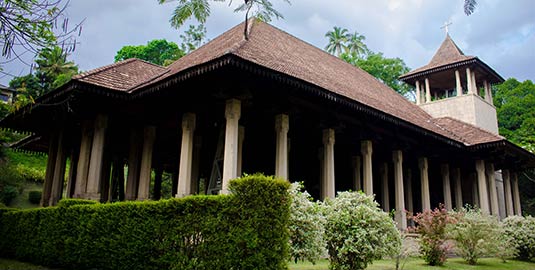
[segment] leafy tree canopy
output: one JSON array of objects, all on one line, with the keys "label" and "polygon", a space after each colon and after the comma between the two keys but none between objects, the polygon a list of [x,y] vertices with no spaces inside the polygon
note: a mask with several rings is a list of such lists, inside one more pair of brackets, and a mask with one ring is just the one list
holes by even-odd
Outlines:
[{"label": "leafy tree canopy", "polygon": [[365,36],[357,32],[351,33],[346,29],[335,26],[332,31],[327,32],[325,36],[328,38],[328,44],[325,49],[328,52],[339,57],[343,60],[353,65],[361,68],[385,84],[406,97],[414,95],[413,90],[409,85],[403,83],[398,79],[401,75],[410,71],[403,60],[399,58],[387,58],[380,52],[374,52],[370,50],[364,42]]},{"label": "leafy tree canopy", "polygon": [[512,77],[503,83],[497,86],[494,97],[494,101],[497,111],[500,134],[529,151],[535,153],[535,85],[532,81],[528,80],[520,82]]},{"label": "leafy tree canopy", "polygon": [[162,65],[169,64],[183,56],[185,53],[176,43],[168,41],[164,39],[154,40],[148,42],[147,45],[143,45],[131,46],[133,45],[124,46],[118,51],[115,57],[115,62],[125,60],[131,58],[136,58],[144,60],[158,65]]}]

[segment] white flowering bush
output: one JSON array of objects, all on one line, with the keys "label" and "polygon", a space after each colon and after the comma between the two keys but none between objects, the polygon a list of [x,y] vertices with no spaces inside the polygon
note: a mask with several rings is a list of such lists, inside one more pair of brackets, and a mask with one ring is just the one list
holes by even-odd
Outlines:
[{"label": "white flowering bush", "polygon": [[378,203],[374,201],[372,196],[368,196],[361,192],[340,192],[335,199],[326,201],[324,205],[324,209],[327,222],[325,229],[325,235],[330,262],[330,268],[334,270],[350,270],[365,269],[373,260],[380,259],[387,256],[395,256],[401,244],[401,236],[394,223],[387,213],[383,212],[379,207]]},{"label": "white flowering bush", "polygon": [[454,214],[456,218],[456,223],[448,225],[448,231],[452,239],[455,240],[455,249],[456,253],[472,265],[476,264],[478,259],[484,256],[492,256],[501,254],[505,256],[511,253],[507,253],[508,242],[502,236],[504,233],[503,228],[496,217],[483,213],[477,209],[461,209],[458,213]]},{"label": "white flowering bush", "polygon": [[529,260],[535,257],[535,218],[530,216],[526,217],[516,216],[512,216],[503,220],[505,234],[512,238],[512,244],[515,250],[515,258],[523,260]]},{"label": "white flowering bush", "polygon": [[324,232],[325,219],[322,213],[320,205],[314,202],[311,195],[305,191],[301,191],[303,187],[303,183],[292,183],[289,191],[291,199],[289,224],[290,240],[290,257],[296,262],[299,260],[306,260],[314,263],[326,253],[325,249]]}]

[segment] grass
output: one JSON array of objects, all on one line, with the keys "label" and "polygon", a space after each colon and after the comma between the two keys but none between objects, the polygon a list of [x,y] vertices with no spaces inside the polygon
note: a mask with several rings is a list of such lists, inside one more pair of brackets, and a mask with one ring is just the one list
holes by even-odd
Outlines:
[{"label": "grass", "polygon": [[11,203],[9,207],[22,209],[26,209],[39,207],[39,205],[37,204],[30,204],[28,196],[29,196],[29,192],[34,190],[38,191],[42,190],[42,184],[33,182],[28,182],[23,185],[23,192],[16,197]]},{"label": "grass", "polygon": [[[444,266],[431,266],[425,265],[422,259],[416,258],[408,258],[403,269],[408,270],[535,270],[535,263],[509,260],[504,264],[501,259],[493,258],[488,258],[480,259],[477,265],[468,265],[462,258],[451,258],[446,262]],[[53,270],[53,269],[21,262],[13,260],[0,258],[0,269],[5,270]],[[296,264],[290,261],[289,266],[289,270],[329,270],[328,260],[321,260],[316,265],[306,262],[300,262]],[[395,270],[395,264],[393,260],[381,260],[375,262],[366,269],[370,270]]]},{"label": "grass", "polygon": [[[514,260],[509,260],[504,264],[501,259],[493,258],[484,258],[479,260],[477,265],[469,265],[461,258],[452,258],[448,259],[444,266],[432,266],[426,265],[422,259],[416,258],[408,258],[403,269],[408,270],[489,270],[535,270],[535,263],[518,261]],[[307,262],[301,262],[297,264],[289,263],[289,270],[329,270],[329,265],[327,260],[323,260],[314,265]],[[395,262],[392,260],[379,260],[368,266],[367,270],[395,270]]]}]

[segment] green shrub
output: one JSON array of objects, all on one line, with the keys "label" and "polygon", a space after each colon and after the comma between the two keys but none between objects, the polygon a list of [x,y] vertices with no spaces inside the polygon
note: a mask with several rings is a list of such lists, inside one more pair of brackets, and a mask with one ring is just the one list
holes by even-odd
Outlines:
[{"label": "green shrub", "polygon": [[478,259],[484,256],[492,256],[496,255],[502,246],[508,245],[507,241],[502,241],[501,235],[503,235],[502,227],[499,223],[496,217],[482,213],[477,209],[462,209],[456,216],[456,223],[449,226],[448,230],[453,240],[455,240],[456,250],[457,254],[467,261],[470,265],[475,265]]},{"label": "green shrub", "polygon": [[92,200],[82,199],[69,198],[67,199],[63,199],[58,202],[57,206],[60,207],[70,207],[75,205],[79,205],[96,204],[97,202]]},{"label": "green shrub", "polygon": [[19,192],[18,188],[14,186],[10,185],[7,185],[3,187],[3,188],[0,192],[0,201],[6,205],[8,206],[11,204],[12,200],[16,198],[18,196]]},{"label": "green shrub", "polygon": [[20,164],[16,166],[16,171],[23,180],[28,181],[42,183],[44,183],[45,175],[45,171],[41,168],[30,167],[28,166]]},{"label": "green shrub", "polygon": [[515,258],[522,260],[529,260],[535,257],[535,218],[529,216],[525,217],[517,216],[512,216],[503,220],[504,227],[506,235],[512,239],[512,244],[515,250]]},{"label": "green shrub", "polygon": [[232,195],[202,196],[191,196],[181,199],[138,202],[122,202],[106,204],[79,204],[80,200],[64,200],[61,207],[53,207],[5,212],[0,216],[0,256],[29,261],[42,265],[68,269],[253,269],[286,269],[288,235],[287,226],[289,212],[288,183],[263,176],[256,175],[232,181],[229,187]]},{"label": "green shrub", "polygon": [[301,192],[303,185],[302,183],[292,183],[291,187],[289,191],[291,199],[289,227],[290,237],[290,257],[297,263],[298,260],[307,260],[313,263],[320,259],[326,253],[325,246],[324,234],[325,218],[321,210],[321,205],[312,201],[311,195],[307,191]]},{"label": "green shrub", "polygon": [[446,253],[451,247],[447,242],[446,227],[449,224],[455,223],[455,219],[451,217],[442,204],[440,208],[436,208],[432,211],[427,209],[423,213],[419,213],[411,218],[417,223],[417,227],[413,230],[420,234],[420,252],[425,262],[432,266],[441,265],[446,261]]},{"label": "green shrub", "polygon": [[42,196],[42,191],[29,191],[28,196],[29,202],[33,204],[39,204]]},{"label": "green shrub", "polygon": [[387,213],[383,212],[379,207],[378,203],[374,201],[372,196],[367,196],[361,192],[340,192],[336,198],[332,200],[327,200],[325,204],[326,223],[325,234],[330,261],[330,268],[336,270],[364,269],[374,260],[379,259],[385,256],[394,255],[398,251],[401,244],[401,236],[394,223]]}]

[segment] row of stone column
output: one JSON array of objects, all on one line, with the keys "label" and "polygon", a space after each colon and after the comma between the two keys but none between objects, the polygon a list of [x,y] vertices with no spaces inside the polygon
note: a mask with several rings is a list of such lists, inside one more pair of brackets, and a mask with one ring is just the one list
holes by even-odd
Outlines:
[{"label": "row of stone column", "polygon": [[[421,85],[421,82],[417,80],[415,83],[416,87],[416,104],[419,105],[423,103],[427,103],[431,102],[431,92],[429,79],[425,77],[424,81],[424,85]],[[475,72],[468,67],[466,69],[466,82],[467,90],[468,94],[472,94],[479,95],[476,78]],[[491,104],[493,103],[492,98],[492,94],[491,87],[490,83],[485,79],[483,82],[484,91],[485,91],[484,97],[487,102]],[[457,96],[463,96],[463,89],[459,70],[455,70],[456,86],[456,90]],[[424,97],[422,101],[422,92],[425,92]]]}]

